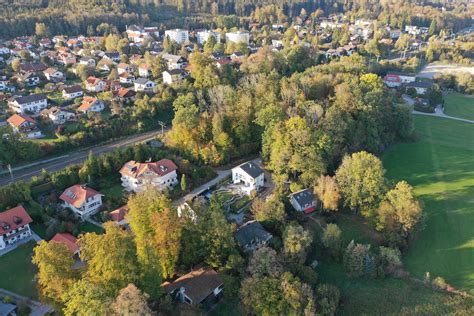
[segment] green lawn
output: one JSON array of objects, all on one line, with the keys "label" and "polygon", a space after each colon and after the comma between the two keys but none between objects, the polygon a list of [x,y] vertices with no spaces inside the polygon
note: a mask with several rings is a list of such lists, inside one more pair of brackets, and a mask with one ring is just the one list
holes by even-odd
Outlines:
[{"label": "green lawn", "polygon": [[461,94],[457,93],[453,93],[444,97],[445,101],[445,113],[451,116],[465,119],[474,120],[474,97]]},{"label": "green lawn", "polygon": [[100,234],[104,233],[104,229],[88,222],[84,222],[79,228],[80,233],[88,233],[88,232]]},{"label": "green lawn", "polygon": [[412,275],[422,278],[425,272],[429,271],[432,277],[441,276],[449,283],[460,289],[468,291],[474,295],[474,124],[460,122],[444,119],[416,116],[415,123],[418,138],[416,142],[396,145],[384,154],[384,165],[387,170],[387,177],[394,181],[405,179],[414,187],[416,195],[420,198],[424,205],[424,209],[427,216],[426,227],[411,246],[404,260],[406,268]]},{"label": "green lawn", "polygon": [[1,273],[0,282],[0,287],[13,292],[32,298],[37,298],[37,294],[35,281],[34,281],[36,270],[35,266],[31,262],[31,258],[33,254],[33,249],[36,244],[33,241],[20,246],[16,249],[1,257],[0,258],[0,269]]}]

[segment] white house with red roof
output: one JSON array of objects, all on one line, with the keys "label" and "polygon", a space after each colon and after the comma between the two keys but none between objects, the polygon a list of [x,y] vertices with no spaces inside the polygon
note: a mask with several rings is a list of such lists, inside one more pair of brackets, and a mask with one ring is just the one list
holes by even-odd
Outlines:
[{"label": "white house with red roof", "polygon": [[394,72],[390,72],[392,73],[387,73],[383,80],[385,84],[389,87],[393,88],[394,87],[399,87],[404,84],[407,84],[411,82],[414,82],[416,78],[415,74],[408,73]]},{"label": "white house with red roof", "polygon": [[51,242],[55,242],[64,244],[73,254],[79,256],[80,254],[80,249],[77,243],[77,239],[72,234],[68,233],[58,233],[49,241]]},{"label": "white house with red roof", "polygon": [[178,183],[177,174],[177,166],[170,159],[163,159],[156,162],[149,162],[141,163],[134,161],[127,162],[120,170],[122,186],[128,191],[140,192],[148,185],[158,188],[159,190],[170,189]]},{"label": "white house with red roof", "polygon": [[29,225],[32,221],[31,218],[23,207],[24,206],[19,206],[0,213],[0,250],[4,250],[7,246],[11,246],[32,236],[31,230]]},{"label": "white house with red roof", "polygon": [[29,139],[33,139],[40,138],[44,136],[40,130],[38,129],[36,121],[32,118],[26,115],[22,114],[14,114],[6,120],[12,128],[14,132],[20,134],[24,137]]},{"label": "white house with red roof", "polygon": [[127,225],[127,221],[125,217],[129,210],[127,205],[125,205],[109,213],[109,215],[112,221],[120,226],[124,226]]},{"label": "white house with red roof", "polygon": [[63,206],[72,210],[79,216],[84,219],[94,214],[99,210],[102,205],[102,199],[103,195],[95,190],[84,185],[77,184],[68,188],[61,194],[60,199],[64,202]]},{"label": "white house with red roof", "polygon": [[104,103],[100,100],[94,97],[87,96],[85,97],[84,97],[81,105],[79,106],[78,111],[86,114],[90,112],[101,112],[103,111],[105,107]]},{"label": "white house with red roof", "polygon": [[94,92],[101,92],[105,90],[106,86],[106,82],[98,78],[94,77],[90,76],[92,77],[87,78],[85,82],[85,86],[87,91]]}]

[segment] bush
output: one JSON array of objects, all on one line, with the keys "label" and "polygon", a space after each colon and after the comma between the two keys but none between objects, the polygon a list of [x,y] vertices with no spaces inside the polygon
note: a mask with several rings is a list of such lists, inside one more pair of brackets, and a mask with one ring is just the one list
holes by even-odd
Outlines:
[{"label": "bush", "polygon": [[436,289],[445,290],[448,286],[448,285],[444,278],[437,276],[432,282],[432,286]]},{"label": "bush", "polygon": [[317,289],[316,294],[318,306],[318,315],[335,315],[339,304],[340,298],[340,292],[338,288],[332,285],[326,284],[320,284]]}]

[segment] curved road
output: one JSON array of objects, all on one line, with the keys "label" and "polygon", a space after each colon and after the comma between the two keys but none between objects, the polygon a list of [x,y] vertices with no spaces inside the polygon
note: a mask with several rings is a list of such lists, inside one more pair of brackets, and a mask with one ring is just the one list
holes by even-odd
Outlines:
[{"label": "curved road", "polygon": [[49,172],[54,172],[72,165],[81,163],[87,159],[90,150],[96,156],[112,151],[118,148],[128,146],[137,143],[141,143],[153,139],[158,135],[161,134],[161,129],[127,137],[119,140],[89,148],[83,149],[61,157],[65,157],[64,158],[52,161],[48,161],[52,159],[51,158],[36,162],[37,165],[25,168],[17,171],[13,171],[14,180],[11,180],[9,173],[5,174],[0,177],[0,187],[16,181],[22,180],[26,181],[31,179],[31,177],[40,175],[43,168],[44,169]]}]

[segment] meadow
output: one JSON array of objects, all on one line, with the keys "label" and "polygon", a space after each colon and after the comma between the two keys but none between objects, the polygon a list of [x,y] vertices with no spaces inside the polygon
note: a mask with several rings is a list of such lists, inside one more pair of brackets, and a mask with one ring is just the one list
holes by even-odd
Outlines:
[{"label": "meadow", "polygon": [[445,114],[451,116],[465,119],[474,120],[474,97],[461,94],[457,93],[453,93],[448,95],[444,98],[445,100]]},{"label": "meadow", "polygon": [[415,123],[417,138],[413,143],[398,144],[385,153],[383,161],[387,172],[387,177],[394,182],[404,179],[408,181],[414,188],[415,193],[422,202],[427,216],[424,230],[420,232],[416,239],[412,244],[404,259],[406,269],[411,272],[413,276],[423,278],[425,272],[430,272],[431,277],[441,276],[450,284],[457,288],[474,294],[474,124],[432,117],[415,116]]}]

